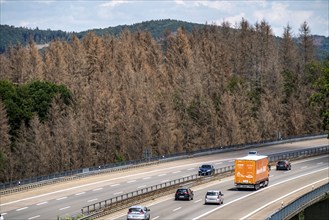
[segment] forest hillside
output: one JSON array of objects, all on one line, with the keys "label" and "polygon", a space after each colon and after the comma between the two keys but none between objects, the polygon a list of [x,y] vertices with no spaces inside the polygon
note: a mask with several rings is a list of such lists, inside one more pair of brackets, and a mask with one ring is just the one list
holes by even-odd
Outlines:
[{"label": "forest hillside", "polygon": [[0,181],[3,182],[68,170],[142,158],[145,149],[151,149],[153,156],[185,152],[217,146],[224,146],[269,140],[291,136],[323,132],[321,109],[328,107],[326,102],[315,103],[311,102],[311,97],[317,90],[316,85],[328,70],[328,61],[320,62],[316,60],[314,46],[307,23],[301,24],[300,33],[301,41],[298,45],[293,39],[290,26],[284,28],[280,43],[276,40],[268,23],[264,21],[251,25],[247,20],[241,20],[238,30],[233,31],[228,23],[224,22],[221,26],[209,25],[188,32],[183,28],[179,28],[174,32],[166,32],[162,40],[158,41],[148,32],[138,30],[134,33],[125,28],[119,36],[105,35],[100,37],[94,33],[88,33],[81,39],[74,35],[70,41],[54,40],[44,50],[39,50],[33,40],[26,47],[19,44],[10,46],[0,57]]},{"label": "forest hillside", "polygon": [[[137,31],[149,32],[156,41],[162,40],[167,33],[175,33],[177,29],[182,27],[186,32],[190,33],[194,29],[201,28],[209,24],[201,24],[177,20],[171,19],[161,19],[159,20],[154,20],[146,21],[130,25],[120,25],[112,27],[92,29],[79,32],[67,32],[59,30],[42,30],[38,28],[32,29],[24,27],[17,27],[6,25],[0,25],[0,53],[4,53],[8,46],[13,45],[20,44],[24,46],[28,45],[31,40],[35,42],[38,48],[47,47],[50,41],[57,40],[71,41],[73,35],[77,36],[79,39],[83,39],[88,33],[92,32],[99,36],[110,35],[116,37],[120,35],[123,30],[128,30],[133,33]],[[327,55],[329,52],[329,36],[310,35],[315,47],[315,57],[320,60],[325,60]],[[298,33],[291,33],[294,41],[300,45],[301,39]],[[276,39],[279,44],[282,38],[277,36]],[[235,27],[231,27],[232,31],[236,29]]]}]

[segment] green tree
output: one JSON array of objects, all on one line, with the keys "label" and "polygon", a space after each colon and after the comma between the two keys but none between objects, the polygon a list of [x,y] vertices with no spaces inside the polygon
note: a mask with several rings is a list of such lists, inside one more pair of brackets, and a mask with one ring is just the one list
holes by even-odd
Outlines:
[{"label": "green tree", "polygon": [[[323,62],[323,65],[321,69],[321,75],[315,83],[315,88],[318,90],[311,96],[311,100],[313,104],[319,104],[320,108],[320,112],[322,119],[322,127],[324,131],[329,131],[329,57],[328,57],[326,61]],[[329,132],[328,133],[328,139],[329,137]]]},{"label": "green tree", "polygon": [[15,136],[16,132],[20,127],[22,122],[28,124],[34,113],[38,115],[41,121],[47,120],[47,113],[53,98],[56,94],[59,94],[61,99],[62,99],[66,105],[69,105],[71,98],[71,93],[65,86],[61,85],[57,85],[47,82],[36,81],[20,86],[16,86],[12,83],[8,81],[0,81],[0,97],[6,107],[8,117],[11,130],[10,134]]}]

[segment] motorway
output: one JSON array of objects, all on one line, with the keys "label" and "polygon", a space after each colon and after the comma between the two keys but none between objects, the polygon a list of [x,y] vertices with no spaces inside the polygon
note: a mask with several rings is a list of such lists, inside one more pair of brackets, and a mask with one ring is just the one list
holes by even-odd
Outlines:
[{"label": "motorway", "polygon": [[[26,192],[2,196],[0,208],[2,213],[6,219],[54,219],[79,213],[82,207],[91,204],[142,188],[197,173],[198,167],[203,163],[211,163],[217,168],[233,164],[234,158],[246,155],[249,150],[223,153],[181,160],[128,170],[89,177],[78,180],[43,187]],[[189,202],[181,201],[173,201],[172,195],[160,199],[150,206],[152,219],[235,219],[250,215],[253,211],[262,206],[263,202],[267,202],[267,207],[275,204],[268,204],[280,195],[295,190],[299,184],[311,184],[316,186],[323,182],[328,182],[328,156],[293,162],[291,172],[271,170],[270,186],[264,189],[255,192],[251,191],[237,191],[233,189],[233,181],[231,177],[212,182],[205,186],[195,187],[195,199]],[[254,149],[264,155],[297,149],[329,145],[327,139],[323,138],[314,140],[295,142]],[[202,205],[205,191],[212,188],[217,188],[223,191],[225,199],[222,206]],[[113,214],[109,219],[126,219],[126,210]],[[259,215],[259,211],[251,215]],[[239,207],[238,213],[236,207]]]}]

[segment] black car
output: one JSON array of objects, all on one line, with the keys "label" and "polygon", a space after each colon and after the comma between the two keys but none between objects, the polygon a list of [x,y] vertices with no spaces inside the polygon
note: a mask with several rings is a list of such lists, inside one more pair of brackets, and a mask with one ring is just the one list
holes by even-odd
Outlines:
[{"label": "black car", "polygon": [[193,200],[194,193],[193,192],[190,188],[181,188],[177,189],[177,190],[175,194],[175,200]]},{"label": "black car", "polygon": [[213,175],[215,173],[215,169],[214,169],[213,165],[209,164],[203,164],[203,165],[199,167],[198,175]]},{"label": "black car", "polygon": [[276,170],[291,170],[291,163],[287,160],[281,160],[277,162],[276,166]]}]

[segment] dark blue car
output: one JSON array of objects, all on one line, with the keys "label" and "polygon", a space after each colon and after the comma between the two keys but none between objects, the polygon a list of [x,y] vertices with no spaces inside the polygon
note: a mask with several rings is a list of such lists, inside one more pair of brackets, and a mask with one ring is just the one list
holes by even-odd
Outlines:
[{"label": "dark blue car", "polygon": [[203,165],[199,167],[199,170],[198,175],[202,176],[205,175],[213,175],[215,173],[215,169],[214,169],[213,165],[209,164],[203,164]]}]

